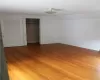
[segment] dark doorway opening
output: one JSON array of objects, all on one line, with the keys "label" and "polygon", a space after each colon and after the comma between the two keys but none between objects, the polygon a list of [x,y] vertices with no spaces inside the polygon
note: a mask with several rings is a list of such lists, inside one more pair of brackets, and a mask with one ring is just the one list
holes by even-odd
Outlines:
[{"label": "dark doorway opening", "polygon": [[36,43],[37,44],[38,43],[39,45],[40,42],[39,33],[39,29],[40,25],[39,27],[40,21],[39,19],[27,18],[26,19],[26,26],[27,40],[27,44],[31,44]]}]

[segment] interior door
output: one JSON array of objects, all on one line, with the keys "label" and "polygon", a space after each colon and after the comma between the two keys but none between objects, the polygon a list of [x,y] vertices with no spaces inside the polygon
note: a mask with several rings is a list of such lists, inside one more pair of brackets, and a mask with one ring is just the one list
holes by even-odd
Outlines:
[{"label": "interior door", "polygon": [[7,67],[5,58],[4,54],[4,50],[2,38],[1,25],[0,26],[0,80],[9,80]]}]

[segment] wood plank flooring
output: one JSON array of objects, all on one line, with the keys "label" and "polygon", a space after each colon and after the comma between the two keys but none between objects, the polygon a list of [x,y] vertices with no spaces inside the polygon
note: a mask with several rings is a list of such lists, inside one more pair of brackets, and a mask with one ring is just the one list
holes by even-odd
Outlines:
[{"label": "wood plank flooring", "polygon": [[35,44],[31,44],[25,47],[17,47],[5,48],[5,52],[7,61],[9,75],[11,80],[100,80],[100,53],[95,51],[84,49],[72,46],[60,44],[54,44],[42,45],[42,46]]}]

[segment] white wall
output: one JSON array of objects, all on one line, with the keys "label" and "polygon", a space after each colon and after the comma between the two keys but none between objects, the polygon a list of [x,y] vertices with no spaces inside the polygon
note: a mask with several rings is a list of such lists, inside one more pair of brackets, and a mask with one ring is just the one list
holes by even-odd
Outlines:
[{"label": "white wall", "polygon": [[4,47],[15,46],[19,46],[23,45],[23,32],[22,31],[21,20],[19,16],[13,16],[7,15],[9,16],[6,15],[2,16],[4,15],[0,15],[0,20],[2,21],[2,25],[3,31],[2,32],[4,33],[2,33],[4,37],[3,36],[3,41]]},{"label": "white wall", "polygon": [[59,40],[60,36],[59,31],[60,31],[59,27],[62,27],[58,24],[59,22],[59,21],[58,17],[54,16],[41,16],[37,15],[39,16],[35,15],[11,15],[5,14],[7,15],[0,15],[0,19],[2,22],[2,27],[4,28],[3,31],[4,38],[3,39],[4,45],[5,47],[16,46],[20,46],[27,45],[26,34],[26,26],[25,19],[28,18],[36,18],[40,19],[40,42],[41,44],[56,43],[60,42],[60,38]]},{"label": "white wall", "polygon": [[4,45],[7,46],[15,46],[13,45],[18,46],[23,44],[23,40],[21,39],[22,37],[21,33],[22,34],[21,32],[20,19],[6,19],[4,20],[3,21],[4,25],[3,23],[4,29]]},{"label": "white wall", "polygon": [[42,30],[41,36],[41,40],[42,44],[55,43],[60,43],[61,42],[60,38],[61,40],[61,36],[62,30],[61,32],[62,23],[60,17],[54,16],[43,16],[41,20],[41,32]]},{"label": "white wall", "polygon": [[72,45],[81,47],[95,50],[100,50],[100,18],[99,16],[91,15],[92,16],[86,15],[69,15],[71,16],[67,16],[66,19],[64,17],[63,24],[63,29],[62,33],[63,31],[61,43]]},{"label": "white wall", "polygon": [[91,15],[75,15],[59,16],[44,16],[28,15],[3,15],[5,16],[0,15],[0,19],[2,22],[3,23],[2,26],[4,26],[3,33],[4,37],[3,42],[4,40],[4,45],[5,47],[12,46],[20,46],[25,45],[27,44],[26,37],[26,29],[25,18],[39,18],[40,20],[40,42],[41,44],[56,43],[62,43],[77,46],[86,48],[95,50],[99,50],[100,48],[100,16],[98,15],[94,15],[95,14]]}]

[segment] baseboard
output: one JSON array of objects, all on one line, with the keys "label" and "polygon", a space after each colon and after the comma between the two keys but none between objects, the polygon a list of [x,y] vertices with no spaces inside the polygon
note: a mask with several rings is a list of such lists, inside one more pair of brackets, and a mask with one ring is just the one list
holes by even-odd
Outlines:
[{"label": "baseboard", "polygon": [[20,45],[16,44],[18,45],[6,45],[3,47],[13,47],[24,46],[28,46],[26,45],[18,44]]},{"label": "baseboard", "polygon": [[61,44],[71,46],[78,48],[79,48],[91,51],[100,52],[97,50],[91,49],[82,47],[69,44],[59,43]]}]

